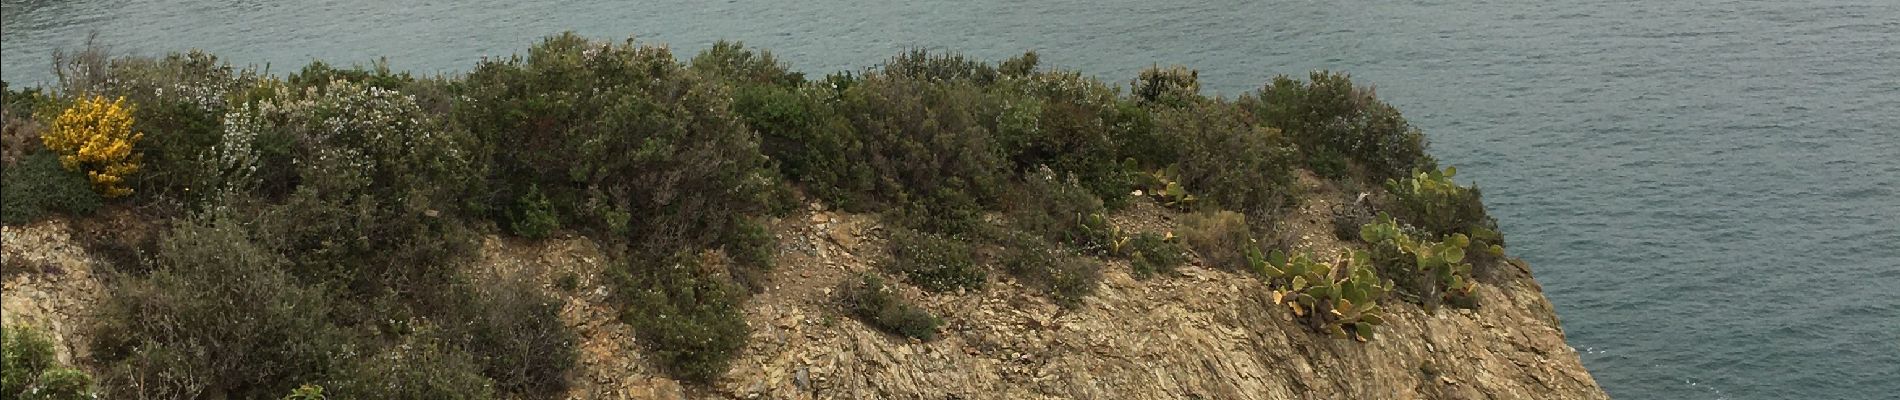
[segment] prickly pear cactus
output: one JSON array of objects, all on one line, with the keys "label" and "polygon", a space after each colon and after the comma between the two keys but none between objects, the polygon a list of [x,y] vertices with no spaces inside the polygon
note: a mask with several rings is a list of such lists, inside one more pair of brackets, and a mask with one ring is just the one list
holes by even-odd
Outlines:
[{"label": "prickly pear cactus", "polygon": [[1378,303],[1392,287],[1390,280],[1381,280],[1371,266],[1370,257],[1366,252],[1358,251],[1341,254],[1331,263],[1321,262],[1305,254],[1296,254],[1290,257],[1279,250],[1275,250],[1262,257],[1256,251],[1252,259],[1255,270],[1267,281],[1274,304],[1285,305],[1297,317],[1306,319],[1321,330],[1364,341],[1372,337],[1376,326],[1383,324],[1385,316]]},{"label": "prickly pear cactus", "polygon": [[[1361,238],[1382,252],[1396,254],[1389,262],[1402,263],[1404,268],[1388,268],[1388,270],[1410,270],[1427,279],[1430,283],[1420,288],[1425,293],[1418,293],[1431,306],[1445,300],[1466,300],[1459,303],[1468,303],[1476,283],[1472,276],[1472,265],[1466,261],[1466,251],[1473,242],[1465,234],[1451,234],[1442,241],[1433,242],[1419,237],[1428,236],[1409,232],[1388,215],[1382,213],[1370,224],[1361,228]],[[1495,245],[1488,245],[1482,250],[1502,255],[1502,248]]]}]

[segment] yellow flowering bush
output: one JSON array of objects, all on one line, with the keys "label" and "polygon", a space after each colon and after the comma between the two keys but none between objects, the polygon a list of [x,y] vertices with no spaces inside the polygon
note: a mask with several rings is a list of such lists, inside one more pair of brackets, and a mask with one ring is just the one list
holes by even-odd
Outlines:
[{"label": "yellow flowering bush", "polygon": [[46,147],[59,155],[61,164],[69,170],[84,170],[96,190],[106,197],[121,197],[133,192],[124,182],[126,177],[139,171],[142,157],[132,149],[144,136],[132,130],[133,120],[131,107],[127,106],[123,97],[110,101],[101,95],[81,99],[58,116],[49,132],[41,137]]}]

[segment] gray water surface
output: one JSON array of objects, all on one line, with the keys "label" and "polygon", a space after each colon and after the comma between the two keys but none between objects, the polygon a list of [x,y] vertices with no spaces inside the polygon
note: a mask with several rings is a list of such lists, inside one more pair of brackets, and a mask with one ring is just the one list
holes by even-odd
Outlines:
[{"label": "gray water surface", "polygon": [[280,74],[316,59],[345,64],[385,57],[399,70],[451,73],[467,70],[482,57],[518,53],[545,36],[569,29],[596,38],[628,37],[670,44],[687,57],[723,37],[770,49],[803,71],[818,73],[867,67],[910,47],[953,50],[992,61],[1036,49],[1046,62],[1122,83],[1153,63],[1198,67],[1207,90],[1231,97],[1254,88],[1273,76],[1325,68],[1351,72],[1401,109],[1434,139],[1434,153],[1484,189],[1492,211],[1501,221],[1513,254],[1530,260],[1592,375],[1615,397],[1637,399],[1893,399],[1900,390],[1900,117],[1900,1],[1470,0],[1194,1],[1069,0],[1019,1],[490,1],[5,1],[0,9],[0,77],[14,83],[47,82],[52,49],[80,47],[89,31],[118,50],[147,54],[201,47],[241,64],[269,64]]}]

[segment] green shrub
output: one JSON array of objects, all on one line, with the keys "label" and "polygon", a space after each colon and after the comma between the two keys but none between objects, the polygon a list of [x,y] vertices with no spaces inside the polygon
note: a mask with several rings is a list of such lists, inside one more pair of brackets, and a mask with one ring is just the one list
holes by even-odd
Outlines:
[{"label": "green shrub", "polygon": [[1244,270],[1248,265],[1248,255],[1260,247],[1247,224],[1245,214],[1229,211],[1191,213],[1182,219],[1182,241],[1211,266],[1231,271]]},{"label": "green shrub", "polygon": [[1075,176],[1082,186],[1111,205],[1119,205],[1126,197],[1132,185],[1129,172],[1122,163],[1118,152],[1122,147],[1120,140],[1139,140],[1141,125],[1130,122],[1140,116],[1131,114],[1136,108],[1124,108],[1113,87],[1071,71],[1051,71],[1002,81],[991,90],[992,96],[1000,99],[997,130],[998,144],[1016,171],[1031,171],[1041,166],[1047,166],[1059,174]]},{"label": "green shrub", "polygon": [[235,107],[232,101],[236,94],[257,86],[261,78],[254,68],[232,68],[215,56],[201,51],[173,53],[161,58],[130,56],[112,57],[106,49],[89,41],[87,49],[71,55],[59,54],[54,57],[62,91],[68,95],[97,95],[111,98],[123,96],[133,107],[134,131],[146,133],[137,150],[145,165],[130,186],[138,187],[141,196],[148,199],[163,198],[180,200],[193,205],[201,205],[216,194],[203,190],[217,184],[207,180],[219,176],[214,151],[223,136],[222,117]]},{"label": "green shrub", "polygon": [[326,400],[326,396],[323,393],[323,387],[319,385],[309,384],[305,384],[293,390],[281,400]]},{"label": "green shrub", "polygon": [[992,104],[977,87],[959,81],[937,82],[872,74],[855,83],[844,94],[838,109],[850,119],[865,144],[865,155],[861,158],[876,175],[876,183],[871,192],[886,204],[895,206],[901,211],[899,221],[909,227],[950,234],[966,232],[980,223],[980,214],[998,200],[1007,175],[1004,161],[994,142]]},{"label": "green shrub", "polygon": [[1139,101],[1145,104],[1155,104],[1173,106],[1181,106],[1199,100],[1198,71],[1177,65],[1164,68],[1153,66],[1141,70],[1137,79],[1131,83],[1131,94]]},{"label": "green shrub", "polygon": [[[717,241],[732,224],[727,220],[761,213],[773,181],[756,137],[732,111],[731,94],[723,81],[707,78],[677,62],[667,48],[635,44],[594,42],[571,33],[548,38],[521,56],[484,61],[468,74],[454,112],[456,122],[472,131],[480,149],[475,156],[490,161],[485,203],[493,210],[502,210],[534,184],[547,194],[565,226],[612,235],[656,253]],[[503,223],[507,215],[490,215]],[[608,221],[625,222],[619,228]]]},{"label": "green shrub", "polygon": [[621,318],[634,328],[635,333],[662,369],[678,379],[695,382],[711,382],[725,373],[731,360],[744,346],[749,330],[733,290],[713,273],[705,270],[697,260],[689,256],[676,256],[673,260],[659,266],[627,266],[618,271],[622,285],[622,294],[628,301]]},{"label": "green shrub", "polygon": [[1293,139],[1309,166],[1322,175],[1337,177],[1347,172],[1342,160],[1357,161],[1373,181],[1400,177],[1416,169],[1434,169],[1436,163],[1425,152],[1427,143],[1422,133],[1410,126],[1395,108],[1379,100],[1369,88],[1355,87],[1347,75],[1315,70],[1310,76],[1310,82],[1302,82],[1287,76],[1276,77],[1261,90],[1257,98],[1251,97],[1241,99],[1266,125],[1280,129]]},{"label": "green shrub", "polygon": [[732,42],[721,40],[691,59],[690,64],[691,68],[703,75],[724,78],[741,85],[772,85],[786,87],[796,87],[804,82],[803,74],[791,71],[789,66],[777,60],[770,51],[746,49],[742,42]]},{"label": "green shrub", "polygon": [[287,260],[252,242],[229,216],[214,216],[177,225],[160,243],[156,257],[158,268],[148,276],[131,278],[115,286],[102,306],[93,351],[117,386],[111,398],[185,398],[224,395],[237,398],[264,398],[286,393],[298,382],[311,382],[322,376],[342,349],[340,332],[327,321],[331,307],[321,291],[300,285],[285,271]]},{"label": "green shrub", "polygon": [[[325,86],[294,90],[283,86],[268,100],[233,114],[254,113],[262,130],[294,139],[286,150],[294,169],[285,178],[296,182],[281,203],[266,205],[252,216],[260,241],[293,260],[293,272],[305,282],[337,286],[371,299],[385,293],[405,293],[428,298],[454,275],[453,263],[472,254],[473,238],[456,216],[461,215],[460,198],[476,176],[464,138],[421,109],[413,96],[337,79]],[[263,153],[263,146],[236,146],[258,153]],[[233,135],[261,140],[264,136]]]},{"label": "green shrub", "polygon": [[960,54],[934,54],[924,49],[912,49],[887,61],[882,69],[883,74],[892,77],[927,82],[953,82],[972,83],[978,86],[987,86],[995,82],[1000,75],[996,69],[981,61],[968,58]]},{"label": "green shrub", "polygon": [[402,90],[417,80],[407,72],[399,72],[390,70],[387,59],[379,59],[366,68],[360,65],[347,69],[338,69],[322,61],[313,61],[298,72],[290,74],[285,80],[290,86],[297,89],[316,88],[320,90],[334,82],[341,81],[358,85],[394,91]]},{"label": "green shrub", "polygon": [[0,80],[0,125],[0,155],[0,166],[11,167],[27,155],[43,150],[44,146],[40,136],[47,129],[35,115],[43,109],[50,110],[58,107],[56,99],[46,94],[39,88],[30,88],[17,91],[7,86],[6,82]]},{"label": "green shrub", "polygon": [[1044,242],[1031,238],[1016,240],[1004,254],[1003,264],[1007,272],[1027,286],[1035,288],[1049,296],[1059,305],[1066,308],[1074,308],[1081,304],[1083,298],[1095,291],[1102,278],[1100,261],[1090,258],[1074,256],[1049,247]]},{"label": "green shrub", "polygon": [[53,341],[40,331],[23,325],[5,326],[0,336],[0,396],[9,399],[36,400],[75,400],[96,398],[91,377],[85,373],[62,364],[56,358]]},{"label": "green shrub", "polygon": [[1296,254],[1290,257],[1276,249],[1263,258],[1255,257],[1249,261],[1272,291],[1271,295],[1275,304],[1285,304],[1297,317],[1305,317],[1315,327],[1343,336],[1350,336],[1362,342],[1372,338],[1375,327],[1384,323],[1384,312],[1377,303],[1392,286],[1391,280],[1381,280],[1374,271],[1367,252],[1355,251],[1343,254],[1330,263],[1309,258],[1306,254]]},{"label": "green shrub", "polygon": [[37,221],[55,213],[77,216],[89,215],[101,206],[103,199],[92,189],[92,185],[82,174],[64,169],[56,156],[48,152],[39,152],[22,158],[18,163],[5,166],[4,173],[0,173],[0,211],[0,220],[9,225],[22,224]]},{"label": "green shrub", "polygon": [[1117,231],[1104,220],[1105,211],[1101,201],[1085,189],[1071,176],[1065,180],[1046,167],[1038,171],[1025,174],[1023,181],[1014,197],[1011,213],[1012,222],[1018,229],[1035,234],[1045,239],[1067,244],[1086,252],[1105,254],[1119,237]]},{"label": "green shrub", "polygon": [[889,241],[891,259],[885,264],[885,269],[901,274],[910,283],[931,292],[948,292],[963,289],[977,289],[983,287],[988,272],[976,261],[974,247],[962,241],[934,234],[898,228],[892,230]]},{"label": "green shrub", "polygon": [[498,392],[537,398],[556,397],[568,387],[568,372],[576,363],[578,337],[559,316],[565,302],[551,296],[526,277],[509,275],[477,285],[461,286],[459,303],[442,320],[458,322],[444,330],[472,356],[471,361],[481,375],[493,380],[493,385]]},{"label": "green shrub", "polygon": [[1436,236],[1444,236],[1456,233],[1474,235],[1480,232],[1495,232],[1496,221],[1488,216],[1481,199],[1481,192],[1475,187],[1460,186],[1452,180],[1456,173],[1456,167],[1447,167],[1441,171],[1422,171],[1402,179],[1393,179],[1386,182],[1387,189],[1394,194],[1394,214],[1399,218]]},{"label": "green shrub", "polygon": [[781,173],[789,179],[804,184],[808,192],[839,207],[854,208],[860,206],[858,198],[874,186],[874,173],[864,164],[854,160],[863,150],[863,146],[848,120],[835,109],[837,93],[828,88],[751,85],[738,87],[735,91],[733,108],[753,130],[759,131],[762,151],[778,163]]},{"label": "green shrub", "polygon": [[1179,139],[1182,148],[1175,176],[1187,190],[1200,197],[1202,207],[1211,206],[1245,212],[1251,216],[1263,218],[1275,212],[1290,198],[1292,162],[1287,145],[1277,130],[1256,126],[1246,114],[1231,104],[1206,101],[1196,102],[1196,106],[1161,110],[1157,112],[1157,129]]},{"label": "green shrub", "polygon": [[881,277],[867,273],[844,281],[842,287],[838,290],[840,303],[847,314],[873,327],[886,332],[925,341],[934,340],[937,335],[937,328],[943,322],[928,312],[910,303],[897,294],[894,288],[887,286]]},{"label": "green shrub", "polygon": [[516,234],[531,239],[543,239],[549,236],[554,230],[559,228],[560,222],[548,197],[540,191],[538,185],[531,184],[527,193],[520,198],[516,206],[516,215],[513,219],[513,229]]},{"label": "green shrub", "polygon": [[[479,360],[467,353],[459,351],[428,333],[416,333],[405,337],[403,342],[376,353],[366,354],[341,367],[330,383],[330,396],[337,399],[486,399],[497,398],[493,381],[483,375]],[[316,386],[315,397],[309,397],[309,392],[300,387],[297,392],[306,393],[301,399],[324,399],[324,389]]]},{"label": "green shrub", "polygon": [[778,247],[777,237],[760,221],[753,219],[736,219],[731,223],[739,225],[727,230],[729,237],[723,238],[719,245],[722,250],[732,261],[728,272],[735,282],[748,289],[755,292],[763,290],[767,272],[772,268]]},{"label": "green shrub", "polygon": [[1144,231],[1131,237],[1120,253],[1131,260],[1131,268],[1134,276],[1139,279],[1145,279],[1159,274],[1172,275],[1179,266],[1186,263],[1185,249],[1162,235]]}]

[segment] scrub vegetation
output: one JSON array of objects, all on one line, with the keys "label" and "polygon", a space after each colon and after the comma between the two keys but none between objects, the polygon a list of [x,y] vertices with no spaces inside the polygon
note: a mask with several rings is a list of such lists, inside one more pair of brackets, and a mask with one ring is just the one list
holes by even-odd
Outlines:
[{"label": "scrub vegetation", "polygon": [[[1371,340],[1383,319],[1379,304],[1403,301],[1472,303],[1472,255],[1501,256],[1503,245],[1474,188],[1459,185],[1426,154],[1426,139],[1394,110],[1342,74],[1316,72],[1304,80],[1283,76],[1238,99],[1203,96],[1195,70],[1177,66],[1145,70],[1125,86],[1042,65],[1034,52],[993,64],[953,54],[910,50],[869,69],[807,77],[764,50],[723,42],[689,59],[635,40],[602,42],[567,33],[547,38],[518,55],[485,60],[460,76],[416,76],[374,64],[343,68],[317,62],[280,78],[233,66],[201,51],[157,57],[114,56],[99,46],[57,57],[58,83],[47,88],[4,89],[4,223],[18,226],[57,217],[85,220],[106,209],[166,223],[155,240],[124,243],[131,251],[110,266],[107,297],[89,336],[94,354],[76,369],[49,362],[43,336],[7,329],[7,393],[43,393],[38,398],[310,398],[555,398],[563,394],[576,362],[576,334],[560,321],[561,293],[529,281],[471,275],[481,235],[590,239],[613,258],[601,281],[658,368],[690,383],[719,380],[750,335],[742,304],[766,285],[775,264],[779,245],[771,224],[811,202],[882,217],[889,252],[880,270],[853,277],[838,288],[841,313],[885,332],[933,341],[944,319],[904,295],[955,296],[1010,278],[1067,308],[1086,305],[1109,265],[1127,265],[1141,279],[1166,279],[1186,264],[1257,273],[1279,306],[1311,321],[1315,331]],[[1336,229],[1363,251],[1290,255],[1284,244],[1262,241],[1301,197],[1293,183],[1302,170],[1371,193],[1365,209]],[[1179,232],[1127,232],[1108,217],[1142,201],[1185,215]]]}]

